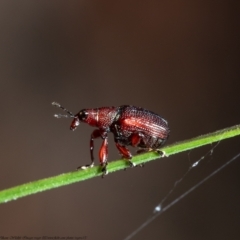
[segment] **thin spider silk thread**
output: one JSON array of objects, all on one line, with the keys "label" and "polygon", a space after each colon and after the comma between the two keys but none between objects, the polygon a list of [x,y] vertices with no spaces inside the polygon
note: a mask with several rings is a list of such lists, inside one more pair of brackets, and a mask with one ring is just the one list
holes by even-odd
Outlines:
[{"label": "thin spider silk thread", "polygon": [[155,212],[153,216],[152,216],[147,220],[138,228],[128,236],[123,240],[129,240],[139,232],[145,227],[150,224],[153,220],[159,216],[164,212],[166,211],[178,202],[205,182],[219,172],[228,165],[234,161],[239,157],[240,157],[240,153],[238,153],[238,154],[224,164],[202,180],[187,191],[174,200],[169,204],[163,208],[161,209],[160,207],[159,211]]},{"label": "thin spider silk thread", "polygon": [[173,187],[168,193],[154,209],[154,212],[159,212],[161,208],[161,207],[163,204],[174,191],[176,187],[180,184],[191,171],[193,168],[197,167],[202,160],[204,160],[207,155],[211,155],[213,151],[220,143],[220,141],[212,147],[207,153],[198,160],[196,161],[192,164],[190,164],[190,166],[186,173],[181,178],[176,181],[175,182]]}]

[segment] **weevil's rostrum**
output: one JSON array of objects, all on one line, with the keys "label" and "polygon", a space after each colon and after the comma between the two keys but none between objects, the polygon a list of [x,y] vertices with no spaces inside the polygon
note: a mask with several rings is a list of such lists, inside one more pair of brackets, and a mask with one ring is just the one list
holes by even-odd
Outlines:
[{"label": "weevil's rostrum", "polygon": [[[123,158],[127,159],[132,167],[134,165],[130,160],[132,155],[126,146],[131,146],[139,148],[138,152],[142,152],[152,150],[157,150],[167,139],[170,132],[167,121],[154,112],[138,107],[128,105],[124,105],[119,107],[106,107],[91,109],[84,109],[75,115],[74,115],[59,104],[54,102],[53,105],[61,108],[68,113],[70,117],[74,118],[71,124],[70,129],[74,131],[81,122],[85,122],[91,126],[98,128],[91,133],[90,144],[91,164],[80,168],[92,167],[94,164],[93,148],[94,150],[94,139],[98,138],[102,138],[103,140],[99,153],[99,158],[103,173],[107,173],[106,165],[107,167],[108,149],[108,131],[113,133],[116,146]],[[66,115],[62,115],[55,115],[55,117],[67,117]]]}]

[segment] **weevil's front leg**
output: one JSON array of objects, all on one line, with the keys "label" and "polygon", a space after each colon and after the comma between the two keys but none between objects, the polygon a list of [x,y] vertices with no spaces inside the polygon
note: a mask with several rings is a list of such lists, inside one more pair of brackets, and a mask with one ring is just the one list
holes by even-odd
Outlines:
[{"label": "weevil's front leg", "polygon": [[104,177],[104,175],[108,174],[107,167],[108,161],[107,163],[108,155],[108,139],[106,135],[105,138],[104,138],[100,149],[99,154],[100,163],[102,167],[102,171],[103,173],[102,177]]},{"label": "weevil's front leg", "polygon": [[105,133],[102,131],[98,129],[97,129],[93,131],[91,135],[90,142],[90,151],[91,159],[91,163],[84,166],[81,166],[76,169],[86,169],[90,167],[93,167],[94,165],[94,158],[93,154],[94,146],[94,139],[101,137],[103,138],[103,137]]},{"label": "weevil's front leg", "polygon": [[132,155],[128,149],[124,146],[123,146],[117,142],[116,141],[116,146],[118,149],[120,153],[123,157],[127,159],[131,167],[133,167],[136,165],[129,159],[132,159]]}]

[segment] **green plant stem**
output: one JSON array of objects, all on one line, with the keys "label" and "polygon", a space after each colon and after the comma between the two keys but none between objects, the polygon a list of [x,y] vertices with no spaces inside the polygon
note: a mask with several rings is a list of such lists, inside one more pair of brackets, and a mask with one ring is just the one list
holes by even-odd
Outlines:
[{"label": "green plant stem", "polygon": [[[97,166],[84,170],[74,171],[56,176],[31,182],[21,185],[4,190],[0,191],[0,203],[5,203],[9,201],[18,199],[18,198],[33,194],[66,185],[73,183],[78,182],[102,175],[101,169]],[[184,141],[167,146],[159,149],[164,154],[162,156],[158,153],[153,151],[138,155],[132,158],[132,162],[136,164],[140,164],[155,160],[160,158],[164,156],[168,156],[209,144],[216,142],[239,135],[240,135],[240,125],[236,125],[216,132],[204,135]],[[124,168],[128,167],[127,161],[123,160],[118,160],[112,162],[108,164],[108,172],[111,173],[115,171],[124,169]]]}]

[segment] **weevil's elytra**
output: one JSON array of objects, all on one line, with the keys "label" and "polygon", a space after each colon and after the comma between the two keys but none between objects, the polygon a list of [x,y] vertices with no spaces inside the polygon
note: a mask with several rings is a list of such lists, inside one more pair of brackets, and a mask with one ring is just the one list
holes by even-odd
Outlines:
[{"label": "weevil's elytra", "polygon": [[138,152],[142,152],[152,150],[157,150],[160,146],[164,144],[168,137],[170,132],[167,121],[157,114],[151,111],[142,108],[129,105],[123,105],[119,107],[104,107],[93,109],[83,109],[74,115],[60,104],[53,102],[52,105],[60,108],[69,114],[67,115],[55,114],[54,116],[58,118],[63,117],[69,117],[74,118],[69,128],[74,131],[80,124],[81,121],[97,128],[92,132],[90,140],[90,147],[91,163],[81,168],[81,169],[85,169],[94,165],[94,158],[93,154],[94,146],[94,139],[101,138],[103,141],[99,153],[99,158],[102,169],[104,175],[107,174],[108,152],[108,131],[113,133],[116,146],[123,158],[127,159],[132,167],[134,165],[130,160],[132,155],[126,146],[131,146],[139,148]]}]

